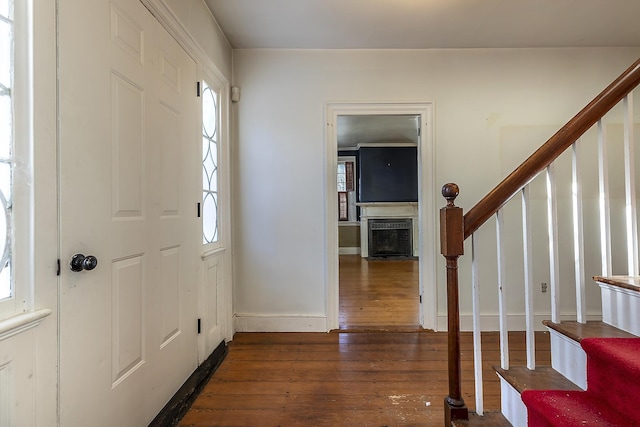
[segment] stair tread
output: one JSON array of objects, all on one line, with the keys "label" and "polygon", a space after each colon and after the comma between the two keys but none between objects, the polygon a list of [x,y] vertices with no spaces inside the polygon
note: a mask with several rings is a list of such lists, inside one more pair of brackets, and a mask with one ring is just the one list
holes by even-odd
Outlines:
[{"label": "stair tread", "polygon": [[636,336],[632,334],[600,321],[590,321],[584,324],[572,321],[564,321],[560,323],[555,323],[545,319],[542,323],[546,326],[575,341],[578,342],[585,338],[636,338]]},{"label": "stair tread", "polygon": [[493,412],[485,413],[482,417],[474,413],[469,413],[469,420],[456,420],[452,421],[451,426],[456,427],[511,427],[511,425],[501,413]]},{"label": "stair tread", "polygon": [[634,276],[594,276],[593,279],[594,281],[599,282],[633,291],[640,292],[640,277]]},{"label": "stair tread", "polygon": [[526,390],[573,390],[580,391],[582,389],[562,375],[550,366],[539,366],[534,370],[530,370],[525,366],[515,366],[507,370],[497,367],[493,367],[499,375],[520,393]]}]

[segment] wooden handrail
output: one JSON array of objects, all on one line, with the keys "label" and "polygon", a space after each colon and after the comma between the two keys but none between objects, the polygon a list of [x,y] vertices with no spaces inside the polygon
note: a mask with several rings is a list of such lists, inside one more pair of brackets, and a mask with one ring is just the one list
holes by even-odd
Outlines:
[{"label": "wooden handrail", "polygon": [[640,59],[639,59],[623,73],[526,160],[464,215],[464,239],[468,238],[473,233],[519,191],[548,166],[610,110],[617,104],[640,83]]}]

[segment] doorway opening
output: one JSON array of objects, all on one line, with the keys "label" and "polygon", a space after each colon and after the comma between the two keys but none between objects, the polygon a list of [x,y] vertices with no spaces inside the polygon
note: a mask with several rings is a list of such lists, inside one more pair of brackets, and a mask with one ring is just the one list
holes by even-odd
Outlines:
[{"label": "doorway opening", "polygon": [[431,104],[357,104],[327,104],[327,214],[327,330],[415,330],[419,328],[435,329],[435,242],[431,120]]}]

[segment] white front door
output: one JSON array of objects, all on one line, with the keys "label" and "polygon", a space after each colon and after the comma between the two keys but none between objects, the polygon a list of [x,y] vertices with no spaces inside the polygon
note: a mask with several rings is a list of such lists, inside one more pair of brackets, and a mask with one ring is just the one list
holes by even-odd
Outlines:
[{"label": "white front door", "polygon": [[[60,298],[60,424],[64,426],[146,426],[197,366],[197,283],[201,234],[195,206],[200,196],[198,176],[200,148],[195,63],[138,1],[124,0],[59,0],[60,231],[62,264]],[[67,267],[74,253],[95,256],[98,264],[94,269],[74,272]]]}]

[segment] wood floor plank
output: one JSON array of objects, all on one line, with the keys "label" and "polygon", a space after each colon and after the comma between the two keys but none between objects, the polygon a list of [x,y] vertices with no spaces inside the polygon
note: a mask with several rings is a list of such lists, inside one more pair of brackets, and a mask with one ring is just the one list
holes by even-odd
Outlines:
[{"label": "wood floor plank", "polygon": [[467,421],[458,421],[452,422],[452,427],[511,427],[511,424],[499,413],[487,413],[482,416],[478,416],[477,414],[470,414],[470,419]]}]

